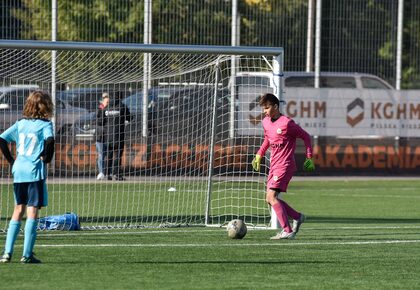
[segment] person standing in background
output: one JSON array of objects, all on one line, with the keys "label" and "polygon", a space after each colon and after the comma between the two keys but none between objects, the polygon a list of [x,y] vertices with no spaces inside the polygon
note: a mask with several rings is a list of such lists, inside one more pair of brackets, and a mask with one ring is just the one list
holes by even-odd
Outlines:
[{"label": "person standing in background", "polygon": [[[104,152],[106,151],[106,148],[104,132],[104,126],[98,122],[97,121],[96,132],[95,130],[96,140],[97,161],[97,165],[99,173],[97,176],[97,180],[101,180],[105,179],[105,156]],[[108,107],[110,99],[109,100],[109,95],[106,91],[102,95],[102,101],[100,102],[96,116],[97,120],[99,119],[102,114],[101,112]]]},{"label": "person standing in background", "polygon": [[122,97],[122,93],[117,93],[112,99],[107,107],[99,111],[98,120],[98,125],[103,126],[104,132],[104,142],[105,148],[104,152],[105,158],[105,169],[108,180],[114,180],[123,181],[126,179],[122,176],[121,165],[125,141],[125,129],[126,125],[131,119],[129,110],[120,100]]}]

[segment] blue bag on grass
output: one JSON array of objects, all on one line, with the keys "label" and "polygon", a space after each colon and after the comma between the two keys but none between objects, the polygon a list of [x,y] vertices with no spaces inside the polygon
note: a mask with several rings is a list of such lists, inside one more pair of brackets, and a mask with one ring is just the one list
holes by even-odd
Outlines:
[{"label": "blue bag on grass", "polygon": [[42,218],[39,219],[38,222],[37,230],[69,230],[67,231],[76,230],[80,230],[80,226],[79,219],[77,215],[73,213],[67,213],[63,215],[49,216]]}]

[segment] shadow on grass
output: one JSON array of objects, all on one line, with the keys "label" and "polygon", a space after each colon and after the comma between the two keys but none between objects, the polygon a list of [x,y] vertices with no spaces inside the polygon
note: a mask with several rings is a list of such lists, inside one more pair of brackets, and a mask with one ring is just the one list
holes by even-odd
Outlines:
[{"label": "shadow on grass", "polygon": [[[171,225],[175,225],[177,224],[181,226],[198,225],[205,225],[205,215],[175,215],[171,216],[167,215],[145,215],[143,216],[119,216],[97,217],[88,217],[90,218],[81,217],[79,218],[81,223],[110,223],[143,224],[158,223],[162,225],[168,224]],[[239,215],[219,215],[217,216],[209,216],[209,224],[224,224],[233,219],[241,219],[246,221],[250,224],[267,224],[271,221],[269,216],[261,216]]]}]

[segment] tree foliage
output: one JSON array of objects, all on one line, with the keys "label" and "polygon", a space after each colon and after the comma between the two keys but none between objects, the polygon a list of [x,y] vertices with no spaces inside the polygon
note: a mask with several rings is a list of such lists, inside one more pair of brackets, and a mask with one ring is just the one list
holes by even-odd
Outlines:
[{"label": "tree foliage", "polygon": [[[324,0],[323,4],[322,41],[322,65],[323,70],[360,71],[376,74],[391,80],[395,77],[396,29],[396,1],[346,1]],[[57,40],[68,41],[82,41],[143,43],[144,11],[144,1],[124,0],[68,0],[58,1],[57,18],[58,23]],[[304,70],[306,62],[307,16],[308,0],[281,1],[277,0],[239,0],[240,36],[240,44],[247,46],[284,46],[286,57],[285,70]],[[153,43],[224,45],[231,45],[231,1],[223,0],[154,0],[152,10]],[[20,38],[26,39],[51,40],[51,1],[39,0],[19,0],[12,14],[22,27]],[[419,54],[412,53],[419,50],[420,36],[420,20],[410,16],[420,14],[420,9],[415,0],[409,0],[405,2],[404,53],[403,57],[404,71],[404,87],[412,87],[409,81],[420,80]],[[378,27],[378,20],[382,21]]]}]

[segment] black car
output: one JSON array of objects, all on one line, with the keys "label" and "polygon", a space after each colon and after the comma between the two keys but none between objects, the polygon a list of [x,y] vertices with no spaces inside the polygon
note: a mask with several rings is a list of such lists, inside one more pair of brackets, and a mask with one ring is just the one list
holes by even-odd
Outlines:
[{"label": "black car", "polygon": [[[147,109],[148,115],[147,119],[148,123],[147,136],[156,136],[164,125],[163,121],[160,117],[159,110],[165,106],[162,104],[167,104],[175,93],[185,90],[188,86],[184,85],[174,85],[170,86],[160,86],[154,87],[148,90],[148,100]],[[143,120],[143,92],[138,92],[127,97],[122,101],[129,109],[132,116],[132,120],[129,125],[129,132],[131,132],[131,136],[135,138],[142,136]]]},{"label": "black car", "polygon": [[[79,119],[74,125],[73,130],[77,140],[93,140],[96,129],[96,111],[103,92],[108,91],[104,89],[80,89],[78,90],[64,91],[61,95],[68,99],[72,99],[71,103],[76,105],[85,107],[89,109],[90,113],[82,118]],[[143,118],[143,91],[137,91],[123,98],[121,102],[128,107],[131,115],[131,121],[127,124],[126,133],[128,138],[133,139],[142,138]],[[156,117],[156,108],[158,103],[166,101],[171,95],[173,93],[181,89],[176,86],[160,86],[149,89],[148,94],[148,102],[147,106],[148,116],[148,128],[147,132],[148,136],[155,135],[157,134],[158,123]],[[113,92],[111,92],[111,99]]]},{"label": "black car", "polygon": [[100,102],[101,102],[103,93],[106,92],[109,94],[111,99],[118,97],[118,98],[122,99],[130,94],[129,90],[116,90],[115,88],[97,87],[92,88],[79,88],[61,91],[60,91],[58,95],[60,99],[66,101],[71,105],[75,107],[83,108],[91,112],[95,112],[97,109]]},{"label": "black car", "polygon": [[201,138],[210,137],[213,119],[213,111],[216,115],[216,136],[219,137],[227,136],[229,129],[230,103],[230,94],[228,89],[219,87],[216,91],[216,106],[214,111],[214,107],[215,87],[212,85],[193,85],[177,91],[173,93],[166,99],[157,103],[154,116],[157,126],[157,130],[162,134],[177,137],[192,137]]},{"label": "black car", "polygon": [[[212,123],[213,109],[213,103],[215,91],[215,86],[199,85],[168,86],[156,87],[150,89],[148,94],[147,117],[147,135],[154,137],[158,136],[163,137],[174,138],[195,137],[199,138],[209,137]],[[121,101],[129,108],[131,116],[131,121],[127,124],[126,135],[128,139],[135,140],[142,137],[143,119],[143,92],[136,92]],[[216,107],[216,135],[220,138],[228,135],[229,128],[230,104],[230,97],[229,90],[225,88],[218,88],[217,92]],[[78,140],[94,140],[96,125],[96,109],[75,123],[74,130],[74,134]]]},{"label": "black car", "polygon": [[110,96],[111,99],[118,98],[122,99],[129,94],[129,90],[120,90],[113,87],[108,88],[106,87],[88,87],[86,88],[78,88],[60,91],[58,95],[60,99],[64,100],[74,107],[83,109],[87,111],[87,113],[76,120],[72,125],[70,129],[71,133],[77,141],[90,141],[94,140],[96,128],[96,113],[100,103],[102,100],[103,93],[107,92]]}]

